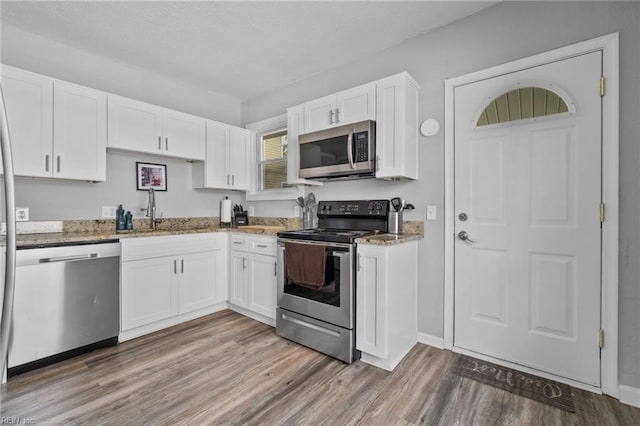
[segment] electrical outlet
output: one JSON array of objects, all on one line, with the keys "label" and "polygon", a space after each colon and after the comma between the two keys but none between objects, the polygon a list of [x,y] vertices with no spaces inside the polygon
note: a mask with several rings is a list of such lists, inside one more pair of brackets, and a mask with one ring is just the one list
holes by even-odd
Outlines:
[{"label": "electrical outlet", "polygon": [[114,206],[103,206],[102,209],[102,217],[105,218],[111,218],[115,219],[117,208]]},{"label": "electrical outlet", "polygon": [[427,212],[426,219],[429,220],[436,220],[437,218],[437,209],[435,205],[428,205],[427,208]]},{"label": "electrical outlet", "polygon": [[17,207],[16,210],[16,221],[29,221],[29,208],[27,207]]}]

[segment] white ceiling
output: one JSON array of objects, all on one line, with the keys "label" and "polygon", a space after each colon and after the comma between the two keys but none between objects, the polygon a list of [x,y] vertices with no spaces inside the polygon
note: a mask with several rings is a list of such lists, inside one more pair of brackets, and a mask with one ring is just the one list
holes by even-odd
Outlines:
[{"label": "white ceiling", "polygon": [[271,2],[166,1],[40,2],[3,0],[0,7],[2,22],[42,36],[184,81],[209,90],[242,99],[248,99],[279,88],[311,75],[348,63],[474,13],[495,3],[482,1],[391,1],[327,2],[305,1]]}]

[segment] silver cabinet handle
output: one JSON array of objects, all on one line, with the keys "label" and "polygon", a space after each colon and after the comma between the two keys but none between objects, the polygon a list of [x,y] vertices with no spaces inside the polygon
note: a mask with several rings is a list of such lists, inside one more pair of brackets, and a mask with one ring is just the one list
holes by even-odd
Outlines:
[{"label": "silver cabinet handle", "polygon": [[62,256],[61,257],[43,258],[39,259],[39,263],[44,263],[65,262],[70,261],[81,260],[94,259],[99,257],[99,253],[93,253],[85,255]]},{"label": "silver cabinet handle", "polygon": [[361,254],[358,254],[357,259],[357,271],[359,272],[361,269]]},{"label": "silver cabinet handle", "polygon": [[230,181],[232,182],[231,185],[234,186],[235,186],[235,175],[231,175],[232,180]]},{"label": "silver cabinet handle", "polygon": [[165,140],[165,150],[168,151],[168,137],[166,137]]},{"label": "silver cabinet handle", "polygon": [[266,248],[269,246],[262,244],[257,244],[256,247],[261,248]]},{"label": "silver cabinet handle", "polygon": [[174,274],[177,274],[177,260],[174,259]]},{"label": "silver cabinet handle", "polygon": [[277,262],[274,262],[274,276],[277,276]]},{"label": "silver cabinet handle", "polygon": [[334,124],[334,110],[330,110],[330,115],[329,120],[330,118],[330,124]]},{"label": "silver cabinet handle", "polygon": [[58,154],[57,159],[57,171],[59,174],[61,167],[61,158]]},{"label": "silver cabinet handle", "polygon": [[162,149],[161,140],[161,136],[158,136],[158,149],[160,150]]},{"label": "silver cabinet handle", "polygon": [[247,261],[246,257],[243,257],[243,270],[246,269],[246,259]]},{"label": "silver cabinet handle", "polygon": [[181,273],[184,274],[184,259],[181,259]]},{"label": "silver cabinet handle", "polygon": [[45,155],[45,171],[48,172],[49,170],[49,155],[47,155],[49,154]]},{"label": "silver cabinet handle", "polygon": [[230,181],[230,176],[228,173],[226,177],[226,179],[227,177],[226,182],[228,186]]},{"label": "silver cabinet handle", "polygon": [[380,155],[377,155],[376,158],[376,170],[379,170],[380,168]]},{"label": "silver cabinet handle", "polygon": [[234,241],[233,244],[237,245],[241,245],[244,243],[241,241]]},{"label": "silver cabinet handle", "polygon": [[336,123],[339,123],[341,121],[340,118],[340,112],[339,108],[336,108]]}]

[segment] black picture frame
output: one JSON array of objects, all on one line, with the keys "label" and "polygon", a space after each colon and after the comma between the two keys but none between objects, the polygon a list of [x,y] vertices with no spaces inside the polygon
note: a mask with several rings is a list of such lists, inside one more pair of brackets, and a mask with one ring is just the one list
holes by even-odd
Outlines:
[{"label": "black picture frame", "polygon": [[156,191],[167,191],[167,166],[164,164],[160,164],[141,162],[136,162],[137,191],[147,191],[152,188]]}]

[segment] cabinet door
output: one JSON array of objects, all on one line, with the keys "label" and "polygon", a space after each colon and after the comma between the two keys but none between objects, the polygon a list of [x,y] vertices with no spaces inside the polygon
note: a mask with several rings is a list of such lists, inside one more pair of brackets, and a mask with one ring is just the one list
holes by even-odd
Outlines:
[{"label": "cabinet door", "polygon": [[337,95],[337,108],[335,114],[335,120],[337,125],[344,125],[366,120],[376,120],[376,83],[371,83],[341,92]]},{"label": "cabinet door", "polygon": [[121,266],[121,330],[128,330],[168,318],[177,315],[178,310],[177,279],[177,262],[175,257],[164,257],[137,261],[123,262]]},{"label": "cabinet door", "polygon": [[163,110],[163,147],[166,154],[175,157],[197,160],[205,160],[205,120],[202,118],[170,110]]},{"label": "cabinet door", "polygon": [[372,248],[360,246],[358,250],[358,267],[356,279],[357,286],[356,299],[356,348],[366,353],[382,358],[388,358],[387,331],[387,311],[385,303],[387,299],[387,287],[385,281],[386,269],[386,262],[382,253]]},{"label": "cabinet door", "polygon": [[106,180],[107,103],[106,94],[94,90],[71,84],[56,81],[54,85],[54,161],[53,176],[58,178],[100,181]]},{"label": "cabinet door", "polygon": [[336,95],[331,95],[305,103],[303,107],[304,121],[304,133],[312,132],[328,128],[336,124],[335,110],[336,108]]},{"label": "cabinet door", "polygon": [[242,307],[247,307],[247,283],[248,253],[232,251],[231,250],[229,286],[229,299],[232,304]]},{"label": "cabinet door", "polygon": [[26,72],[3,66],[2,71],[2,84],[9,130],[11,138],[14,167],[14,173],[20,176],[51,177],[53,154],[52,150],[53,132],[53,80]]},{"label": "cabinet door", "polygon": [[238,190],[250,190],[250,175],[251,153],[251,139],[252,133],[248,130],[235,127],[230,127],[229,152],[229,172],[231,176],[231,188]]},{"label": "cabinet door", "polygon": [[159,154],[163,153],[162,136],[162,117],[160,108],[152,105],[116,96],[108,95],[108,147],[151,154]]},{"label": "cabinet door", "polygon": [[276,258],[272,256],[249,254],[249,277],[248,281],[249,293],[249,304],[248,309],[273,319],[275,319],[276,297]]},{"label": "cabinet door", "polygon": [[212,121],[206,121],[206,154],[204,164],[200,165],[194,162],[194,167],[197,165],[205,170],[200,174],[204,176],[204,188],[227,188],[230,184],[230,177],[227,171],[228,165],[229,125]]},{"label": "cabinet door", "polygon": [[418,90],[404,75],[398,75],[379,81],[377,87],[376,155],[377,165],[376,178],[401,178],[418,179]]},{"label": "cabinet door", "polygon": [[219,295],[217,294],[216,277],[221,266],[219,263],[220,256],[215,252],[205,252],[181,256],[179,260],[179,272],[178,299],[179,304],[178,313],[181,314],[214,305],[219,301]]}]

